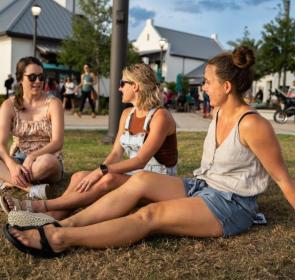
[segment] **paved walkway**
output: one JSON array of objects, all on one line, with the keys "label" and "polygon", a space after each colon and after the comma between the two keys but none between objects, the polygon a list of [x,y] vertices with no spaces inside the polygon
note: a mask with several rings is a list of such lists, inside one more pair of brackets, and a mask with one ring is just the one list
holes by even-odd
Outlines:
[{"label": "paved walkway", "polygon": [[[108,116],[98,116],[92,119],[90,115],[84,115],[80,118],[67,112],[65,114],[65,129],[75,129],[98,130],[108,130]],[[177,131],[207,131],[210,121],[209,119],[203,119],[201,113],[176,113],[172,113],[177,125]],[[274,111],[270,110],[259,110],[260,114],[262,114],[266,119],[270,120],[277,134],[288,134],[295,135],[295,123],[293,117],[285,124],[278,124],[273,121],[273,115]]]}]

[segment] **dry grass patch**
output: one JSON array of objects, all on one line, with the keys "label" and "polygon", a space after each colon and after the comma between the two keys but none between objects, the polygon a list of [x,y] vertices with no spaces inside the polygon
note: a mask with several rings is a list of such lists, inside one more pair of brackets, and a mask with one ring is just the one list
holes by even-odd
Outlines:
[{"label": "dry grass patch", "polygon": [[[159,237],[151,237],[129,248],[98,250],[90,250],[82,248],[70,250],[68,254],[58,259],[48,260],[39,259],[24,255],[15,249],[0,235],[0,279],[162,279],[263,279],[267,280],[276,279],[295,279],[295,217],[294,212],[283,197],[279,189],[272,183],[268,191],[259,198],[260,209],[264,212],[268,220],[268,226],[255,226],[247,233],[232,238],[209,238],[205,239],[185,238],[179,238],[167,236]],[[101,140],[106,132],[72,131],[66,131],[64,151],[66,160],[66,177],[58,186],[60,187],[57,193],[61,193],[67,184],[72,173],[82,169],[94,169],[110,150],[111,146],[102,145]],[[199,164],[201,157],[202,143],[206,134],[202,133],[183,132],[178,134],[180,161],[179,174],[188,177]],[[291,174],[295,179],[295,136],[280,136],[279,139]],[[2,225],[6,223],[6,215],[0,211],[0,220]],[[19,191],[13,192],[16,196],[24,196]]]}]

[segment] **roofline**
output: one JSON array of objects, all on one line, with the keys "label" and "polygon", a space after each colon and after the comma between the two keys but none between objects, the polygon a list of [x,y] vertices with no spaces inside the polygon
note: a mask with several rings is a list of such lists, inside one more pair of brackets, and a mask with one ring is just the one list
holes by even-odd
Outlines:
[{"label": "roofline", "polygon": [[[21,11],[21,12],[16,15],[15,18],[10,25],[11,26],[8,26],[7,30],[12,29],[16,24],[21,16],[25,13],[28,6],[31,5],[32,5],[32,4],[34,0],[30,0],[30,1],[26,3],[24,7]],[[11,4],[15,3],[13,2],[15,1],[11,2]]]},{"label": "roofline", "polygon": [[[0,33],[0,36],[2,36],[6,35],[10,37],[20,38],[29,39],[33,39],[33,35],[21,33],[16,32],[6,31],[7,32]],[[40,39],[55,42],[60,42],[65,39],[47,37],[41,36],[37,36],[37,39],[40,40]]]},{"label": "roofline", "polygon": [[185,58],[197,59],[205,62],[208,61],[209,57],[208,59],[192,56],[188,56],[177,54],[171,53],[170,51],[170,55],[173,56],[175,56]]},{"label": "roofline", "polygon": [[177,30],[164,27],[160,26],[158,26],[154,25],[155,28],[161,28],[166,29],[170,31],[181,33],[187,34],[190,35],[204,38],[212,40],[215,42],[216,42],[215,40],[210,37],[202,35],[200,35],[192,33],[181,31]]}]

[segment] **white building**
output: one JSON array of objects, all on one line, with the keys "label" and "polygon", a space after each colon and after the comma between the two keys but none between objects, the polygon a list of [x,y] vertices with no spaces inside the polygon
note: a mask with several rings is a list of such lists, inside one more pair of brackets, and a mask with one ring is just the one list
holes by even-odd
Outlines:
[{"label": "white building", "polygon": [[[264,94],[263,97],[263,101],[265,102],[269,97],[269,92],[279,88],[279,84],[282,84],[283,75],[281,75],[281,80],[279,83],[279,77],[278,73],[273,73],[275,74],[270,74],[265,76],[258,81],[254,83],[254,87],[253,92],[254,90],[254,97],[259,88],[261,88]],[[288,70],[286,77],[286,85],[290,87],[295,79],[295,75],[289,71]]]},{"label": "white building", "polygon": [[215,34],[211,38],[165,28],[154,25],[153,20],[148,19],[144,28],[133,45],[137,50],[145,63],[150,64],[156,72],[160,67],[162,61],[162,74],[166,81],[175,81],[178,74],[184,75],[189,72],[190,72],[205,62],[211,57],[223,51],[221,44],[219,43]]},{"label": "white building", "polygon": [[71,23],[72,13],[52,0],[2,0],[0,7],[0,52],[1,56],[0,79],[0,93],[5,93],[4,82],[8,74],[14,74],[17,61],[22,57],[27,56],[32,56],[34,52],[33,45],[33,23],[34,19],[30,8],[35,4],[39,5],[42,9],[40,16],[38,17],[37,42],[37,56],[44,62],[44,67],[49,73],[53,73],[54,67],[59,71],[68,70],[59,65],[55,65],[50,61],[55,61],[57,52],[63,39],[71,35],[72,30]]}]

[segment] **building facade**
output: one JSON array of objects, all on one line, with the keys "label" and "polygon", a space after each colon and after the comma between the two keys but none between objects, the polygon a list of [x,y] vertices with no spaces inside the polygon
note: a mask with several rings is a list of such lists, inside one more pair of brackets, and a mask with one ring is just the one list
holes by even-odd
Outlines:
[{"label": "building facade", "polygon": [[133,45],[139,53],[145,63],[150,64],[155,71],[159,73],[160,71],[166,82],[175,81],[178,74],[185,76],[186,73],[190,72],[205,62],[211,57],[223,51],[221,44],[217,41],[217,36],[207,37],[197,35],[164,28],[159,26],[155,26],[152,19],[148,19],[144,28],[137,38],[133,43]]}]

